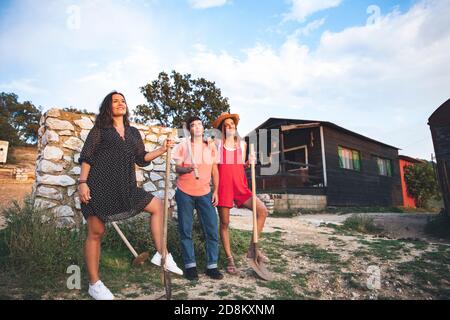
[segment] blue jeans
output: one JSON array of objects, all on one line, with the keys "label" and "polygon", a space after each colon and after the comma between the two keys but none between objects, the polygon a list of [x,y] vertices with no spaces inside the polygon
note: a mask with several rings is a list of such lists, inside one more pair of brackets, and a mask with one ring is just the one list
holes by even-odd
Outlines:
[{"label": "blue jeans", "polygon": [[194,247],[192,238],[193,222],[193,210],[196,209],[206,241],[205,246],[207,258],[207,269],[217,268],[218,257],[219,253],[218,228],[218,218],[216,210],[212,204],[212,192],[203,196],[191,196],[177,189],[175,196],[178,212],[178,227],[182,248],[183,257],[185,268],[190,268],[196,266]]}]

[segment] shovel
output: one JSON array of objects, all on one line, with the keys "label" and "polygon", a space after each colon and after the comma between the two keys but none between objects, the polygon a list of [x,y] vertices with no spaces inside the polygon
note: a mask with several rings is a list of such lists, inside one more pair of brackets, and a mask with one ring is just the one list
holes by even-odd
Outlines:
[{"label": "shovel", "polygon": [[162,249],[161,270],[163,283],[165,288],[166,296],[166,300],[171,300],[172,293],[171,290],[171,281],[170,272],[166,269],[167,247],[167,237],[168,221],[169,199],[169,192],[170,174],[171,164],[170,166],[171,158],[171,152],[172,148],[169,147],[166,154],[166,169],[165,182],[164,205],[163,227],[162,242]]},{"label": "shovel", "polygon": [[255,164],[255,157],[254,144],[250,144],[250,154],[252,155],[251,166],[252,192],[252,201],[253,223],[253,230],[252,243],[249,249],[249,255],[247,256],[247,260],[249,267],[253,269],[260,278],[264,280],[269,281],[273,279],[273,277],[263,262],[258,260],[258,251],[257,246],[258,240],[257,223],[256,200],[256,187]]},{"label": "shovel", "polygon": [[198,169],[195,164],[195,159],[192,150],[191,143],[191,139],[190,132],[187,128],[187,127],[186,123],[183,127],[184,134],[186,138],[187,148],[189,155],[192,167],[194,168],[194,174],[196,179],[198,180],[199,178],[199,174]]},{"label": "shovel", "polygon": [[148,252],[144,252],[140,254],[138,254],[129,242],[123,233],[120,229],[116,222],[112,222],[112,224],[114,228],[124,242],[135,258],[133,261],[133,265],[142,265],[149,258],[149,254]]}]

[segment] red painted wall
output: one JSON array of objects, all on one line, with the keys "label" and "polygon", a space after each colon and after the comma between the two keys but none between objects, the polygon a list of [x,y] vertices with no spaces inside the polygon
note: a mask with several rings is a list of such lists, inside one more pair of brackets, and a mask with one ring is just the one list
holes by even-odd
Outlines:
[{"label": "red painted wall", "polygon": [[404,175],[404,169],[406,166],[413,165],[413,163],[402,159],[399,160],[400,164],[400,170],[401,180],[403,199],[403,206],[406,207],[412,208],[416,208],[415,198],[412,197],[408,194]]}]

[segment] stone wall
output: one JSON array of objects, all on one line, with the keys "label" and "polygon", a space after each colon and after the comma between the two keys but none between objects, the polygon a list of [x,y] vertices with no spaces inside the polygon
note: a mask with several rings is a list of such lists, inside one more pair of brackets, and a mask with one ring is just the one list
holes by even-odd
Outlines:
[{"label": "stone wall", "polygon": [[34,180],[34,173],[32,172],[27,168],[18,167],[11,165],[0,165],[0,181],[6,181],[7,183],[13,181],[24,182],[28,182],[28,180]]},{"label": "stone wall", "polygon": [[[77,182],[81,168],[77,162],[84,143],[90,130],[93,126],[95,117],[81,114],[67,112],[57,109],[49,109],[41,118],[40,122],[38,146],[38,154],[36,162],[36,180],[33,187],[32,197],[36,208],[46,209],[57,218],[58,224],[62,226],[73,226],[84,222],[81,212],[80,202],[77,190]],[[164,198],[165,155],[154,159],[151,165],[144,168],[136,167],[136,177],[139,186],[159,197]],[[146,150],[151,151],[161,146],[168,135],[172,133],[176,136],[176,129],[166,128],[155,126],[146,126],[132,123],[140,132],[145,144]],[[174,197],[174,189],[176,176],[172,162],[170,179],[171,183],[169,194],[172,209],[176,209]]]},{"label": "stone wall", "polygon": [[[32,197],[36,208],[46,209],[57,218],[58,224],[62,226],[74,226],[84,222],[81,212],[80,202],[77,190],[77,182],[81,168],[77,162],[85,140],[94,123],[95,116],[91,116],[63,111],[55,108],[49,110],[41,117],[39,130],[38,149],[35,172],[36,178],[33,188]],[[280,194],[258,194],[259,198],[264,202],[270,213],[277,211],[286,211],[302,209],[319,210],[325,209],[327,205],[327,196]],[[144,168],[136,167],[136,178],[138,185],[156,196],[163,198],[164,194],[165,154],[153,160],[151,165]],[[156,126],[148,126],[132,123],[140,132],[147,151],[151,151],[161,146],[169,134],[173,134],[175,141],[179,142],[175,129]],[[174,191],[176,177],[174,164],[172,161],[170,180],[170,188],[169,195],[172,211],[176,216],[175,189]],[[25,171],[20,178],[25,179]]]},{"label": "stone wall", "polygon": [[290,194],[259,194],[258,196],[265,204],[269,211],[269,213],[273,213],[275,211],[281,212],[285,212],[295,210],[305,209],[310,210],[317,210],[317,211],[326,209],[327,205],[327,197],[324,195],[312,195]]}]

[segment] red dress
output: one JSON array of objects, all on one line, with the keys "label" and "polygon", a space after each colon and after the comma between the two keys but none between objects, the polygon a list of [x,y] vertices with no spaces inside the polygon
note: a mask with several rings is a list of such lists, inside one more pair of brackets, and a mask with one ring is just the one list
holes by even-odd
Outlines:
[{"label": "red dress", "polygon": [[218,206],[223,207],[232,208],[234,203],[238,208],[242,207],[245,202],[252,197],[252,193],[248,186],[246,175],[244,170],[244,166],[242,154],[242,149],[240,146],[232,150],[227,150],[221,142],[219,147],[220,160],[218,165],[219,175],[219,184],[218,193],[219,201]]}]

